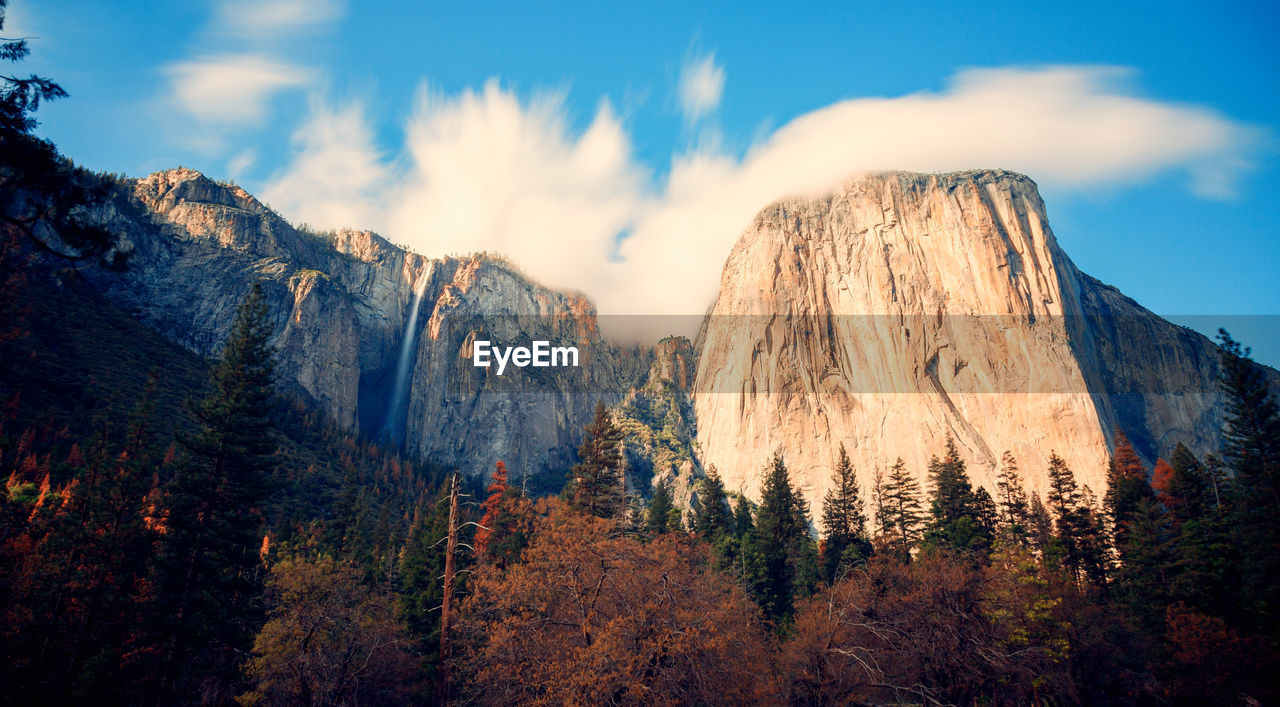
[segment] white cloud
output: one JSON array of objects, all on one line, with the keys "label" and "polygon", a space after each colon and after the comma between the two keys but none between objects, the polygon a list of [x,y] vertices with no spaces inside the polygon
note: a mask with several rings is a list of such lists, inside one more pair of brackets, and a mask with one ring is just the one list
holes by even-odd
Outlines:
[{"label": "white cloud", "polygon": [[885,169],[936,171],[991,167],[1017,170],[1060,189],[1134,183],[1168,170],[1185,172],[1195,193],[1215,197],[1230,194],[1259,137],[1259,132],[1202,107],[1165,103],[1137,96],[1119,83],[1127,72],[1099,66],[964,70],[944,90],[890,98],[849,99],[801,116],[765,137],[740,160],[708,149],[675,156],[664,184],[657,186],[631,154],[628,135],[607,104],[602,103],[589,127],[579,135],[570,130],[561,102],[553,95],[523,101],[494,82],[454,98],[426,97],[408,123],[407,162],[396,170],[378,158],[359,112],[341,112],[351,123],[328,128],[336,115],[320,108],[301,134],[299,156],[266,193],[289,216],[327,226],[367,224],[429,256],[485,250],[503,253],[545,285],[583,289],[603,312],[625,314],[702,314],[715,294],[722,265],[738,235],[758,210],[780,197],[824,192],[860,172]]},{"label": "white cloud", "polygon": [[[259,128],[267,117],[271,100],[283,91],[311,86],[319,75],[315,70],[287,59],[289,41],[305,30],[321,28],[340,18],[344,11],[343,0],[220,0],[215,4],[213,16],[199,42],[211,52],[166,65],[163,70],[167,80],[159,104],[163,121],[185,148],[206,152],[222,150],[229,128]],[[229,166],[234,173],[238,168],[234,160]]]},{"label": "white cloud", "polygon": [[282,90],[307,86],[314,81],[314,72],[306,68],[256,55],[223,55],[178,63],[167,68],[173,106],[203,123],[249,125],[261,122],[265,115],[269,100]]},{"label": "white cloud", "polygon": [[682,68],[678,89],[681,109],[687,121],[695,122],[718,107],[722,95],[725,78],[724,68],[716,64],[713,53],[700,58],[687,61]]},{"label": "white cloud", "polygon": [[229,177],[233,180],[240,179],[246,171],[256,163],[257,159],[257,152],[253,149],[247,149],[237,154],[228,161],[227,170]]},{"label": "white cloud", "polygon": [[593,270],[587,263],[604,264],[613,250],[613,236],[633,223],[647,180],[644,171],[633,161],[628,137],[607,101],[600,104],[590,125],[579,135],[571,135],[559,96],[543,94],[524,102],[492,80],[480,91],[449,98],[423,94],[407,129],[410,167],[394,197],[386,229],[398,240],[431,253],[464,253],[483,249],[503,253],[547,285],[588,290],[601,286],[599,270]]},{"label": "white cloud", "polygon": [[344,12],[343,4],[337,0],[227,0],[217,8],[217,27],[240,35],[264,37],[323,25],[338,19]]},{"label": "white cloud", "polygon": [[392,172],[374,146],[373,135],[359,106],[354,104],[335,110],[313,101],[311,118],[293,137],[296,157],[288,170],[276,176],[262,193],[263,200],[299,223],[307,223],[320,228],[383,228],[384,219],[380,216],[381,196],[391,180]]}]

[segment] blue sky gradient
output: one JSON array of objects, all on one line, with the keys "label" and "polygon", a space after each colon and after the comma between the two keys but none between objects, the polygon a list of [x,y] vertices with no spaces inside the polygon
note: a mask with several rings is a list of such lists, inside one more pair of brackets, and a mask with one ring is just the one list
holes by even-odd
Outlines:
[{"label": "blue sky gradient", "polygon": [[[319,104],[360,106],[377,159],[393,172],[407,163],[406,129],[423,89],[445,98],[481,88],[492,77],[524,102],[552,93],[571,138],[589,129],[606,100],[626,134],[632,157],[652,191],[661,191],[676,156],[706,148],[738,160],[791,120],[842,100],[944,92],[956,73],[967,68],[1124,67],[1127,94],[1164,105],[1192,106],[1254,132],[1230,196],[1207,198],[1188,186],[1188,172],[1177,167],[1093,183],[1064,183],[1039,178],[1055,233],[1078,267],[1164,315],[1280,315],[1280,153],[1280,47],[1274,40],[1280,13],[1274,3],[953,3],[949,4],[815,3],[806,5],[649,3],[319,3],[278,30],[257,31],[236,20],[275,3],[287,14],[290,2],[212,3],[53,1],[12,0],[4,35],[34,35],[32,59],[23,67],[59,80],[72,96],[41,109],[39,131],[85,167],[139,176],[183,163],[261,194],[286,173],[299,150],[294,136]],[[263,96],[259,112],[222,121],[200,121],[175,104],[175,66],[234,54],[265,58],[296,71]],[[687,65],[709,57],[724,74],[723,92],[705,117],[693,121],[680,107],[679,84]],[[1230,319],[1260,360],[1280,364],[1280,334],[1275,316],[1259,316],[1254,323]],[[1212,317],[1194,317],[1188,324],[1211,331]]]}]

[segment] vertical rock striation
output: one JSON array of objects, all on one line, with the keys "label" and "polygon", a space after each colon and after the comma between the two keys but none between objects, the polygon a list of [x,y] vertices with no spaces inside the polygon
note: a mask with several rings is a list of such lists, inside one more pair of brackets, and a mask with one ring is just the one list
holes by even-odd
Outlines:
[{"label": "vertical rock striation", "polygon": [[[550,486],[561,481],[597,399],[613,404],[648,371],[651,351],[609,345],[597,331],[594,310],[582,295],[552,291],[534,284],[509,265],[491,257],[430,259],[403,249],[370,232],[345,230],[320,235],[296,229],[239,187],[215,183],[192,169],[175,169],[120,183],[112,196],[85,216],[117,235],[116,249],[127,264],[123,269],[97,268],[84,273],[106,294],[156,330],[201,355],[217,355],[240,302],[254,282],[262,281],[275,322],[279,375],[284,386],[311,399],[339,425],[377,436],[386,426],[398,360],[415,291],[423,288],[404,419],[391,427],[405,436],[390,441],[436,462],[472,474],[489,474],[497,458],[505,460],[514,473],[551,474]],[[468,344],[478,337],[516,346],[538,338],[578,344],[583,359],[579,368],[551,373],[545,369],[526,369],[498,378],[496,370],[472,367]]]},{"label": "vertical rock striation", "polygon": [[1219,442],[1216,347],[1206,338],[1160,319],[1112,289],[1080,273],[1056,243],[1034,182],[1003,170],[933,175],[894,173],[858,177],[823,199],[785,199],[764,209],[740,238],[724,266],[720,291],[699,337],[695,409],[704,464],[716,464],[728,487],[757,497],[764,461],[779,447],[811,504],[816,506],[828,486],[833,454],[843,442],[868,490],[875,472],[902,457],[922,479],[927,462],[953,435],[977,482],[991,487],[1001,453],[1013,451],[1032,489],[1044,490],[1047,456],[1056,451],[1096,493],[1102,493],[1113,429],[1124,430],[1150,460],[1180,439],[1203,454]]}]

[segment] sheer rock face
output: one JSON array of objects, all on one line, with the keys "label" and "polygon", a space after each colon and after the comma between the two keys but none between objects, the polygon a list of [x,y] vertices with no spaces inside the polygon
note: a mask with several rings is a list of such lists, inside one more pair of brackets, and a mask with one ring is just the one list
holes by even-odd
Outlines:
[{"label": "sheer rock face", "polygon": [[[238,187],[215,183],[194,170],[177,169],[119,183],[112,196],[84,216],[118,235],[117,252],[104,261],[128,264],[82,270],[103,292],[161,333],[204,356],[217,356],[244,294],[261,280],[274,318],[282,385],[311,398],[340,425],[390,439],[439,463],[479,476],[502,458],[514,474],[551,474],[534,489],[551,490],[569,465],[597,399],[611,404],[636,393],[675,395],[681,402],[680,434],[696,434],[701,457],[663,471],[686,497],[698,468],[713,462],[731,489],[757,496],[762,464],[779,447],[815,509],[828,484],[832,455],[843,441],[867,490],[874,473],[901,455],[920,476],[949,433],[955,437],[976,481],[990,485],[1001,452],[1014,451],[1032,488],[1043,488],[1045,460],[1052,449],[1065,457],[1083,481],[1101,494],[1112,429],[1123,429],[1149,461],[1181,439],[1200,454],[1217,447],[1220,409],[1215,348],[1205,338],[1160,319],[1116,291],[1080,273],[1057,247],[1033,182],[1005,171],[934,175],[888,174],[856,179],[825,199],[780,201],[761,212],[727,259],[719,296],[695,345],[671,338],[650,349],[614,346],[601,337],[592,305],[581,295],[540,288],[506,263],[487,257],[430,259],[401,249],[369,231],[342,231],[322,236],[299,231]],[[579,348],[579,368],[506,370],[471,365],[476,339],[514,346],[541,339]],[[422,293],[417,320],[407,328],[416,293]]]},{"label": "sheer rock face", "polygon": [[729,488],[758,498],[762,467],[775,448],[783,451],[793,476],[815,510],[828,487],[834,455],[842,442],[856,466],[862,488],[870,490],[874,475],[900,457],[923,479],[929,457],[941,454],[947,435],[953,436],[976,482],[992,487],[1002,452],[1013,451],[1030,488],[1044,492],[1048,455],[1055,450],[1097,494],[1102,494],[1113,429],[1123,430],[1148,460],[1168,452],[1179,438],[1200,454],[1216,448],[1218,441],[1217,349],[1206,338],[1160,319],[1112,289],[1080,273],[1057,245],[1034,182],[1009,172],[967,172],[941,175],[890,173],[857,178],[825,198],[781,200],[762,211],[740,238],[724,266],[719,295],[699,336],[695,409],[704,464],[715,464]]},{"label": "sheer rock face", "polygon": [[[275,325],[279,379],[285,387],[310,397],[340,425],[376,436],[385,431],[407,322],[417,287],[424,291],[408,371],[406,404],[398,413],[396,442],[441,464],[475,474],[489,474],[498,458],[516,473],[564,472],[597,398],[613,403],[648,370],[652,352],[608,346],[596,331],[594,311],[582,296],[552,291],[533,284],[508,265],[485,257],[430,259],[405,250],[368,231],[341,231],[321,236],[299,231],[240,188],[216,183],[193,170],[176,169],[121,183],[111,198],[86,216],[119,236],[116,250],[127,257],[124,269],[89,269],[84,273],[110,297],[158,331],[201,355],[217,356],[241,301],[254,282],[262,281]],[[521,345],[537,338],[579,341],[583,366],[555,376],[496,375],[496,369],[475,368],[463,343],[487,332],[495,342]]]}]

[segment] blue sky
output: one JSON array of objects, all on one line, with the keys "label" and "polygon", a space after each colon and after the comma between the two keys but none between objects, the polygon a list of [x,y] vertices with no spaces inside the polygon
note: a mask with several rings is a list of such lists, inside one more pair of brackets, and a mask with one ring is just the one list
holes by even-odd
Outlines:
[{"label": "blue sky", "polygon": [[[759,176],[792,169],[770,153],[809,139],[848,138],[850,154],[876,154],[875,167],[1021,167],[1040,183],[1057,238],[1079,267],[1164,315],[1280,315],[1280,142],[1280,51],[1273,40],[1280,14],[1270,3],[1091,3],[811,4],[800,8],[759,4],[452,3],[268,0],[177,3],[12,0],[5,34],[34,35],[31,68],[59,80],[72,97],[42,108],[40,132],[88,168],[139,175],[181,164],[240,183],[293,219],[323,226],[368,226],[431,255],[485,248],[502,251],[548,284],[578,286],[608,306],[652,298],[638,288],[615,290],[612,281],[646,281],[658,268],[693,283],[684,299],[703,309],[708,283],[745,219],[725,201],[750,200],[790,182]],[[1280,364],[1280,337],[1273,317],[1222,319],[1266,361]],[[992,109],[956,123],[956,134],[922,137],[918,155],[905,125],[932,124],[988,96]],[[1059,146],[999,141],[1005,133],[1056,134],[1052,107],[1085,103]],[[689,270],[662,267],[653,256],[669,238],[689,245]],[[1214,328],[1213,316],[1183,320],[1204,331]],[[1045,110],[1022,110],[1021,96],[1036,97]],[[676,220],[694,231],[661,239]],[[1094,145],[1094,134],[1119,142]]]}]

